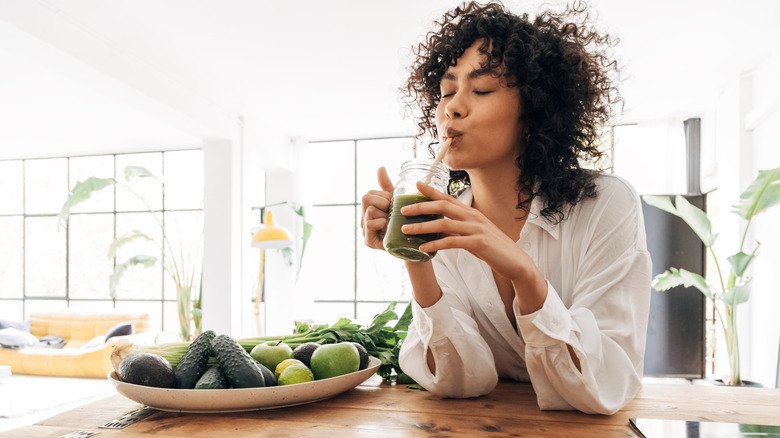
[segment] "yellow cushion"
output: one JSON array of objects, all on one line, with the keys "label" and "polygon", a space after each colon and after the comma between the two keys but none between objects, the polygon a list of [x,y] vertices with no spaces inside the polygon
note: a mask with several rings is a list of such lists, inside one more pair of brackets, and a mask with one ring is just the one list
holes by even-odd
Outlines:
[{"label": "yellow cushion", "polygon": [[[149,315],[141,313],[105,312],[96,313],[92,312],[62,311],[58,312],[44,312],[31,314],[31,333],[39,338],[48,335],[63,337],[68,343],[62,349],[28,348],[17,350],[0,348],[0,365],[10,365],[12,374],[28,374],[67,377],[85,377],[104,378],[113,368],[110,357],[114,345],[120,338],[127,338],[140,345],[152,343],[153,339]],[[112,326],[124,322],[134,323],[135,335],[113,337],[103,346],[87,349],[79,348],[95,336],[104,335]]]}]

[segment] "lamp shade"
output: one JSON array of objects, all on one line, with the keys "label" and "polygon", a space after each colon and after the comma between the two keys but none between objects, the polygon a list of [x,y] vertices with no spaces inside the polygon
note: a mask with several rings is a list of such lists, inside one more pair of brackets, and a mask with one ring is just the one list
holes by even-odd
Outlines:
[{"label": "lamp shade", "polygon": [[273,218],[271,211],[265,212],[265,223],[254,230],[251,246],[262,249],[278,249],[292,246],[293,244],[290,233],[287,229],[274,225]]}]

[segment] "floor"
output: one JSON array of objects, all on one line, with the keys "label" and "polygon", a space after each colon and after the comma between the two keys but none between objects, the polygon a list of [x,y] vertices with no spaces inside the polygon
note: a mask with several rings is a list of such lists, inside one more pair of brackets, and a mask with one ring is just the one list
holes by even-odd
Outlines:
[{"label": "floor", "polygon": [[12,375],[0,378],[0,432],[35,423],[67,410],[117,394],[107,379],[73,378],[64,378],[21,375]]}]

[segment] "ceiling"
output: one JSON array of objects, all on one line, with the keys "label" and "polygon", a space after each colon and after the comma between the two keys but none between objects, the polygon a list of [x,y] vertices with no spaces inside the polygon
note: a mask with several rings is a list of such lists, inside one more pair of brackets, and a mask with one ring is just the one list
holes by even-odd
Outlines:
[{"label": "ceiling", "polygon": [[[253,0],[140,0],[117,2],[98,0],[3,0],[0,4],[0,158],[49,156],[198,146],[203,139],[229,136],[241,119],[254,138],[300,137],[314,139],[400,135],[414,132],[414,122],[405,117],[398,91],[403,82],[411,46],[420,40],[434,19],[459,2],[444,0],[398,0],[391,2],[360,0],[257,1]],[[624,69],[624,112],[618,121],[628,123],[700,116],[711,108],[724,86],[769,57],[777,57],[780,40],[780,2],[773,0],[602,0],[591,2],[598,14],[597,25],[621,38],[615,52]],[[541,0],[506,0],[513,11],[535,13]]]}]

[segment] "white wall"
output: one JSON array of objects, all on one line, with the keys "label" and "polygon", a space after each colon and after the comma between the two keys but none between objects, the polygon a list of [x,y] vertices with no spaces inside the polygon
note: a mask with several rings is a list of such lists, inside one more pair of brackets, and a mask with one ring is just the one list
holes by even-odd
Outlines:
[{"label": "white wall", "polygon": [[[717,107],[704,116],[703,137],[707,138],[707,147],[714,148],[716,160],[713,174],[702,174],[718,188],[709,199],[708,211],[718,237],[715,247],[723,270],[729,269],[725,258],[738,251],[746,222],[731,212],[741,193],[756,176],[759,170],[780,167],[780,151],[775,128],[780,125],[780,113],[769,111],[780,103],[780,87],[776,80],[778,76],[778,61],[767,62],[727,84],[719,97]],[[780,222],[780,207],[755,216],[743,250],[748,253],[754,249],[756,240],[761,242],[760,255],[753,264],[750,275],[754,278],[750,301],[740,307],[738,313],[742,378],[758,382],[766,386],[774,387],[780,338],[780,320],[776,315],[780,302],[780,271],[776,268],[780,263],[780,234],[776,230],[776,224]],[[716,374],[721,375],[729,373],[725,346],[721,337],[716,358],[718,364]],[[748,126],[750,120],[756,120],[758,112],[764,116],[759,123]],[[710,271],[710,281],[715,279]]]},{"label": "white wall", "polygon": [[[778,350],[780,346],[780,320],[777,316],[777,311],[780,307],[780,234],[777,230],[777,225],[780,221],[780,205],[755,217],[749,233],[750,241],[761,241],[760,254],[753,267],[753,287],[748,309],[750,313],[744,317],[749,325],[750,342],[743,374],[749,379],[758,381],[767,386],[774,386],[776,373]],[[780,75],[780,57],[768,60],[750,74],[752,89],[746,89],[744,93],[749,93],[752,105],[746,115],[746,123],[759,118],[754,127],[747,123],[745,149],[747,153],[744,168],[751,180],[761,170],[780,167],[780,143],[776,128],[780,125],[780,84],[777,80]]]}]

